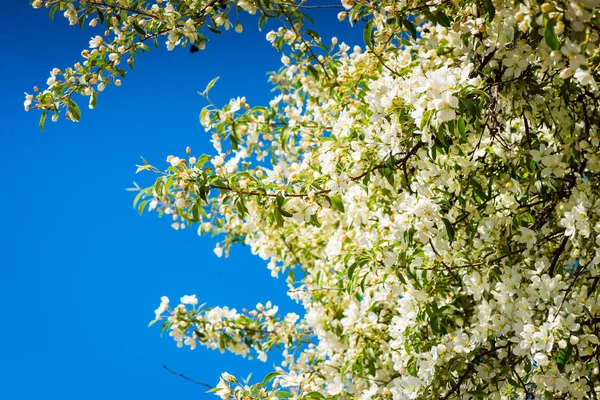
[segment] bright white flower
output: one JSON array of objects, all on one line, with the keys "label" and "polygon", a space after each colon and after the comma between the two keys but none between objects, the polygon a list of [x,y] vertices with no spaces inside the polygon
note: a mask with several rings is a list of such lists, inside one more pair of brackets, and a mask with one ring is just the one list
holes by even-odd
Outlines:
[{"label": "bright white flower", "polygon": [[110,53],[109,56],[109,60],[115,64],[113,65],[118,65],[120,62],[120,55],[117,53]]},{"label": "bright white flower", "polygon": [[217,244],[213,251],[218,258],[222,257],[223,253],[223,249],[221,246]]},{"label": "bright white flower", "polygon": [[180,300],[182,304],[185,304],[194,305],[198,304],[198,299],[197,299],[195,294],[193,295],[186,295],[182,297],[181,298]]},{"label": "bright white flower", "polygon": [[156,318],[159,318],[161,314],[163,314],[169,307],[169,301],[168,297],[164,296],[162,296],[160,306],[155,310]]},{"label": "bright white flower", "polygon": [[444,92],[441,97],[434,100],[433,101],[435,109],[438,111],[437,117],[440,122],[444,122],[456,119],[456,114],[455,109],[458,108],[458,98],[449,92]]},{"label": "bright white flower", "polygon": [[232,392],[228,385],[222,377],[216,387],[216,391],[215,393],[222,399],[229,399],[232,393]]},{"label": "bright white flower", "polygon": [[100,47],[103,43],[103,39],[101,36],[97,35],[96,36],[92,38],[89,42],[89,47],[92,48],[96,48]]},{"label": "bright white flower", "polygon": [[185,345],[190,347],[190,350],[194,350],[196,347],[197,342],[195,337],[186,337],[184,341],[184,343]]},{"label": "bright white flower", "polygon": [[220,167],[224,162],[224,156],[220,155],[218,155],[212,158],[211,162],[215,167]]},{"label": "bright white flower", "polygon": [[548,356],[544,353],[536,353],[534,357],[535,362],[541,367],[545,367],[549,362]]},{"label": "bright white flower", "polygon": [[34,97],[35,96],[25,93],[26,99],[24,102],[24,107],[25,111],[29,111],[31,105]]},{"label": "bright white flower", "polygon": [[332,396],[334,396],[340,394],[344,388],[344,385],[339,376],[336,376],[333,380],[332,382],[328,383],[327,388],[327,393]]},{"label": "bright white flower", "polygon": [[575,72],[574,76],[577,81],[583,86],[590,86],[593,91],[598,91],[598,85],[591,74],[587,70],[583,70],[579,68]]},{"label": "bright white flower", "polygon": [[521,233],[520,237],[519,238],[519,242],[522,243],[526,244],[528,249],[531,249],[537,243],[537,239],[536,235],[534,231],[528,228],[524,227],[520,227],[519,229]]},{"label": "bright white flower", "polygon": [[168,162],[174,167],[178,166],[183,160],[178,157],[172,156],[168,156],[167,158],[167,162]]}]

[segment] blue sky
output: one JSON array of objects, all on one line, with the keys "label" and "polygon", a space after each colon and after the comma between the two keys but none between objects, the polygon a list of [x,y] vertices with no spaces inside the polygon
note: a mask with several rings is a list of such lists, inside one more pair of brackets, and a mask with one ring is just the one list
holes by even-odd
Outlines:
[{"label": "blue sky", "polygon": [[[196,379],[215,385],[222,370],[244,377],[252,371],[257,379],[272,369],[272,359],[265,364],[203,349],[192,351],[177,348],[169,336],[160,337],[158,327],[146,328],[163,294],[173,299],[195,292],[202,303],[240,308],[271,300],[284,312],[302,310],[285,296],[285,281],[271,278],[264,262],[242,247],[235,248],[229,259],[218,259],[213,253],[214,241],[209,237],[198,237],[193,230],[173,231],[167,219],[160,220],[152,213],[140,217],[132,207],[133,194],[124,190],[135,180],[147,185],[152,177],[133,174],[141,156],[156,165],[166,166],[166,155],[183,154],[187,145],[197,154],[211,152],[208,135],[198,124],[198,113],[205,104],[198,94],[214,76],[222,76],[210,95],[217,104],[224,104],[229,98],[245,95],[251,104],[265,104],[271,96],[265,73],[279,67],[279,55],[258,31],[254,21],[245,24],[245,33],[214,36],[206,51],[191,55],[186,49],[156,51],[138,57],[135,72],[128,75],[121,88],[110,87],[101,94],[95,111],[86,109],[87,99],[81,99],[83,119],[77,124],[63,120],[54,124],[48,121],[44,134],[37,127],[39,113],[22,111],[23,91],[31,92],[34,84],[42,88],[52,67],[64,67],[80,60],[80,51],[87,47],[92,30],[69,26],[59,13],[53,23],[45,10],[30,9],[24,0],[3,3],[3,34],[0,40],[0,77],[1,81],[0,112],[0,157],[6,175],[0,190],[0,209],[4,213],[0,227],[0,300],[4,308],[0,332],[0,389],[5,399],[87,399],[162,398],[173,395],[212,398],[204,389],[164,371],[162,364]],[[337,23],[335,10],[314,13],[323,36],[361,37],[360,30],[349,35],[348,23]]]}]

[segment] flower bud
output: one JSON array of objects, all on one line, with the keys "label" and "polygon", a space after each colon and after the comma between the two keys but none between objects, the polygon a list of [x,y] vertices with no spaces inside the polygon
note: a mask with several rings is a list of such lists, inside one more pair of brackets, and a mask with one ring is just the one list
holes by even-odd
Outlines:
[{"label": "flower bud", "polygon": [[572,345],[576,345],[578,344],[580,340],[579,337],[572,335],[569,340]]},{"label": "flower bud", "polygon": [[226,372],[223,372],[221,376],[223,380],[227,381],[228,382],[236,383],[237,381],[237,379],[232,375]]},{"label": "flower bud", "polygon": [[542,13],[549,13],[555,10],[555,6],[553,4],[546,2],[541,5],[541,9]]},{"label": "flower bud", "polygon": [[520,21],[524,21],[523,20],[525,16],[525,15],[522,11],[518,11],[515,15],[515,19],[520,22]]}]

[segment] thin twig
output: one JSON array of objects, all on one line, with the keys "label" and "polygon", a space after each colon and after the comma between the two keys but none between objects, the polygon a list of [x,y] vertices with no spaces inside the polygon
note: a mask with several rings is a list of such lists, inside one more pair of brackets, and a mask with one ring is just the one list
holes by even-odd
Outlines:
[{"label": "thin twig", "polygon": [[174,371],[169,368],[165,365],[163,363],[162,367],[170,373],[174,375],[178,376],[195,384],[206,387],[210,389],[213,389],[214,387],[208,384],[201,382],[200,382],[185,375],[179,372]]}]

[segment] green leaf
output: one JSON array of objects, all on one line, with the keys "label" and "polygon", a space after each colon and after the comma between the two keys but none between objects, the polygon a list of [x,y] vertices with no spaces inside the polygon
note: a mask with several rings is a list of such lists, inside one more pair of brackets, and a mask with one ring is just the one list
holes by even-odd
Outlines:
[{"label": "green leaf", "polygon": [[321,393],[314,391],[308,393],[303,396],[303,399],[325,399],[325,398]]},{"label": "green leaf", "polygon": [[[451,120],[447,122],[448,133],[451,135],[453,135],[455,130],[455,121],[453,120]],[[441,132],[441,128],[440,126],[440,130]]]},{"label": "green leaf", "polygon": [[365,5],[361,4],[356,4],[352,9],[349,14],[349,19],[348,17],[351,26],[353,26],[353,23],[360,18],[361,14],[364,9]]},{"label": "green leaf", "polygon": [[448,219],[444,218],[442,218],[442,220],[446,228],[449,239],[449,241],[452,243],[454,241],[455,235],[455,231],[453,226]]},{"label": "green leaf", "polygon": [[434,110],[429,110],[425,112],[422,118],[420,125],[420,129],[422,129],[428,124],[432,117]]},{"label": "green leaf", "polygon": [[156,198],[157,197],[161,194],[162,182],[162,178],[157,178],[154,185],[153,190],[153,194]]},{"label": "green leaf", "polygon": [[244,204],[243,199],[244,198],[240,197],[235,201],[235,205],[238,212],[241,218],[244,219],[248,211],[245,205]]},{"label": "green leaf", "polygon": [[321,227],[321,224],[316,214],[312,214],[311,217],[310,224],[319,228]]},{"label": "green leaf", "polygon": [[258,25],[259,29],[259,31],[262,31],[262,28],[265,22],[267,22],[268,18],[267,16],[263,14],[259,19]]},{"label": "green leaf", "polygon": [[263,387],[267,385],[267,383],[274,379],[276,377],[280,375],[282,375],[278,372],[272,372],[268,374],[267,374],[265,378],[263,379],[262,384]]},{"label": "green leaf", "polygon": [[460,99],[459,97],[459,103],[463,110],[467,110],[469,115],[473,121],[478,115],[477,107],[475,104],[471,99],[465,97],[461,97]]},{"label": "green leaf", "polygon": [[426,19],[434,24],[438,24],[438,22],[436,16],[427,8],[425,8],[422,12]]},{"label": "green leaf", "polygon": [[74,101],[70,100],[68,103],[68,109],[74,121],[79,122],[81,117],[81,112],[78,106]]},{"label": "green leaf", "polygon": [[372,19],[367,22],[367,23],[363,31],[363,37],[364,41],[367,46],[367,47],[372,48],[373,44],[371,39],[373,26],[373,21]]},{"label": "green leaf", "polygon": [[220,77],[218,76],[209,82],[205,89],[202,93],[203,96],[207,95],[210,90],[214,85]]},{"label": "green leaf", "polygon": [[558,39],[554,28],[555,28],[556,21],[554,19],[550,19],[547,23],[546,26],[544,36],[546,44],[553,50],[558,50],[560,47],[560,43]]},{"label": "green leaf", "polygon": [[206,108],[203,108],[200,113],[199,118],[200,123],[202,126],[202,122],[210,111]]},{"label": "green leaf", "polygon": [[508,382],[514,387],[516,388],[520,388],[520,384],[513,378],[509,375],[507,377]]},{"label": "green leaf", "polygon": [[406,19],[404,19],[403,22],[403,24],[407,30],[411,33],[412,38],[415,40],[417,40],[417,32],[416,28],[412,22]]},{"label": "green leaf", "polygon": [[44,132],[44,127],[47,114],[47,111],[41,115],[39,123],[39,127],[42,132]]},{"label": "green leaf", "polygon": [[488,20],[491,21],[493,20],[496,14],[496,10],[492,0],[486,0],[486,5],[488,12]]},{"label": "green leaf", "polygon": [[280,194],[276,196],[276,202],[278,207],[280,208],[284,205],[285,199],[283,195]]},{"label": "green leaf", "polygon": [[561,349],[558,355],[557,360],[557,365],[560,372],[564,372],[565,366],[568,362],[572,354],[573,350],[573,346],[569,344],[568,346],[563,349]]},{"label": "green leaf", "polygon": [[307,29],[304,31],[313,38],[317,40],[315,41],[320,41],[320,37],[319,33],[313,30]]},{"label": "green leaf", "polygon": [[56,3],[51,9],[49,13],[50,20],[53,20],[55,14],[58,8],[59,3]]},{"label": "green leaf", "polygon": [[134,28],[140,35],[145,36],[146,36],[146,32],[144,30],[137,22],[133,21],[133,23],[132,23]]},{"label": "green leaf", "polygon": [[139,215],[142,215],[146,205],[148,203],[147,199],[146,201],[142,201],[138,206],[138,211]]},{"label": "green leaf", "polygon": [[524,368],[526,373],[529,374],[531,372],[532,366],[532,360],[525,360],[525,363]]},{"label": "green leaf", "polygon": [[274,209],[274,217],[278,227],[282,227],[284,225],[284,221],[282,216],[277,206]]},{"label": "green leaf", "polygon": [[447,15],[440,10],[435,13],[435,16],[438,23],[444,27],[450,27],[451,23],[451,22]]},{"label": "green leaf", "polygon": [[97,103],[97,92],[95,91],[93,91],[91,96],[91,100],[90,104],[91,108],[95,108]]},{"label": "green leaf", "polygon": [[319,74],[317,70],[315,69],[313,65],[309,64],[308,63],[307,69],[308,73],[312,76],[317,80],[319,79]]},{"label": "green leaf", "polygon": [[139,191],[139,192],[135,197],[133,203],[133,207],[135,208],[138,202],[144,194],[144,191]]},{"label": "green leaf", "polygon": [[220,30],[209,25],[207,25],[208,29],[212,32],[216,34],[221,34],[222,32]]},{"label": "green leaf", "polygon": [[201,221],[200,212],[201,214],[200,209],[201,207],[200,202],[196,202],[192,208],[192,215],[195,222],[199,222]]},{"label": "green leaf", "polygon": [[458,130],[461,136],[466,140],[466,126],[465,121],[463,117],[460,117],[458,121]]},{"label": "green leaf", "polygon": [[211,156],[206,154],[203,154],[203,155],[199,157],[196,163],[196,167],[198,168],[202,168],[211,158]]},{"label": "green leaf", "polygon": [[485,201],[487,197],[485,193],[485,192],[480,184],[472,178],[468,180],[471,185],[475,194],[479,197],[481,201]]},{"label": "green leaf", "polygon": [[97,9],[97,13],[100,23],[103,24],[105,19],[105,16],[103,12],[98,8]]},{"label": "green leaf", "polygon": [[481,398],[485,398],[489,396],[489,393],[481,391],[470,391],[466,393],[472,397]]},{"label": "green leaf", "polygon": [[356,268],[358,267],[358,263],[354,262],[349,268],[347,272],[349,279],[352,279],[352,277]]},{"label": "green leaf", "polygon": [[345,212],[344,206],[340,196],[336,195],[330,197],[331,202],[334,207],[339,211],[343,213]]}]

